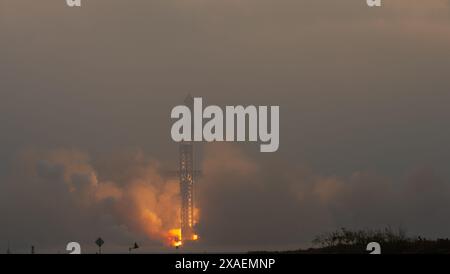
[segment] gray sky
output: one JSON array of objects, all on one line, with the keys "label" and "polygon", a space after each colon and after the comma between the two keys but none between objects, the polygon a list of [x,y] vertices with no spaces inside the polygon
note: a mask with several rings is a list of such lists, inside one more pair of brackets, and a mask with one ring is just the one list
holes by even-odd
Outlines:
[{"label": "gray sky", "polygon": [[[201,146],[202,156],[198,163],[205,173],[198,183],[200,250],[286,249],[309,245],[314,235],[341,227],[363,227],[402,226],[412,233],[433,237],[448,236],[449,169],[450,151],[449,141],[450,63],[450,2],[446,0],[385,0],[383,8],[369,9],[363,0],[328,1],[324,0],[154,0],[148,1],[84,0],[82,9],[68,9],[63,1],[0,0],[0,215],[0,249],[10,241],[19,250],[25,250],[32,242],[49,251],[64,250],[65,242],[78,240],[88,245],[100,234],[118,249],[137,240],[144,242],[147,250],[164,251],[158,232],[173,225],[174,181],[164,177],[164,170],[176,169],[177,146],[170,139],[170,110],[183,101],[187,93],[203,97],[207,103],[221,105],[281,105],[280,151],[262,155],[257,144],[209,145]],[[136,213],[148,209],[159,217],[149,223],[137,221]],[[136,196],[141,191],[151,198]]]}]

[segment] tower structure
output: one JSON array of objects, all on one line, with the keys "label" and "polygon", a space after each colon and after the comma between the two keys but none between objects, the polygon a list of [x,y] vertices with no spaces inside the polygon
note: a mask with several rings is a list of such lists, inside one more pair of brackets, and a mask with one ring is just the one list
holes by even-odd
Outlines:
[{"label": "tower structure", "polygon": [[[194,184],[196,172],[195,170],[194,153],[194,146],[193,142],[188,142],[186,141],[179,144],[179,178],[180,184],[181,206],[181,237],[183,242],[194,240],[197,238],[194,228],[195,221],[194,210]],[[191,109],[191,113],[193,113],[193,99],[189,94],[185,101],[185,105]],[[191,130],[193,130],[193,123],[191,126]]]},{"label": "tower structure", "polygon": [[192,142],[186,142],[180,144],[179,150],[180,160],[179,166],[180,184],[181,206],[181,234],[183,242],[194,239],[195,235],[194,230],[194,153],[193,146]]}]

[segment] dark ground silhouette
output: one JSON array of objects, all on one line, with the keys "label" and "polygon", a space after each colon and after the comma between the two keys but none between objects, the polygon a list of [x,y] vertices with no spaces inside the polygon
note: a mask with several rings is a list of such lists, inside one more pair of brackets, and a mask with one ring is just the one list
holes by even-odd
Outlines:
[{"label": "dark ground silhouette", "polygon": [[[306,254],[367,254],[371,252],[366,250],[368,243],[375,242],[381,244],[381,254],[450,254],[450,239],[427,239],[420,236],[408,237],[405,231],[401,229],[396,230],[388,228],[377,230],[350,230],[342,228],[333,232],[323,234],[318,236],[312,241],[313,247],[307,249],[303,249],[275,252],[278,253]],[[252,253],[269,253],[262,251],[249,252]]]}]

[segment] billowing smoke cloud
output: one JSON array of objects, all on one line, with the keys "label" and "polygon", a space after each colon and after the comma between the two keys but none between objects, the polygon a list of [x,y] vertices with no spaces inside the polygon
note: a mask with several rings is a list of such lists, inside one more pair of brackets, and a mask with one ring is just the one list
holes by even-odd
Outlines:
[{"label": "billowing smoke cloud", "polygon": [[[2,209],[9,208],[16,215],[21,215],[20,220],[28,226],[22,228],[26,238],[35,240],[32,235],[37,233],[43,244],[54,243],[48,239],[52,234],[47,232],[48,227],[55,230],[55,236],[67,229],[67,223],[74,225],[73,231],[67,231],[65,242],[78,239],[84,236],[75,230],[85,231],[91,229],[99,234],[104,232],[110,226],[119,228],[119,239],[128,233],[135,234],[138,239],[144,236],[155,243],[170,244],[170,230],[174,229],[179,227],[179,192],[178,181],[161,177],[159,170],[159,163],[153,160],[147,160],[137,154],[132,164],[120,166],[121,181],[113,181],[100,179],[87,154],[74,150],[59,150],[45,151],[27,150],[20,153],[16,162],[16,174],[11,178],[10,189],[2,191],[7,204]],[[89,223],[89,219],[101,219],[110,217],[109,223]],[[18,219],[5,220],[7,225],[18,226]],[[80,219],[88,221],[84,224],[73,224],[73,220]],[[20,198],[26,208],[16,202]],[[117,240],[117,235],[112,235],[113,241]],[[30,209],[30,214],[25,213],[26,209]],[[108,178],[114,174],[105,174]],[[50,218],[54,222],[47,222]]]},{"label": "billowing smoke cloud", "polygon": [[258,161],[242,154],[237,147],[226,145],[211,145],[206,151],[206,158],[203,165],[204,176],[198,186],[200,190],[202,215],[200,234],[210,248],[227,249],[240,248],[267,249],[282,249],[310,246],[312,238],[318,234],[342,227],[353,228],[364,228],[401,227],[413,235],[424,235],[432,237],[446,236],[450,228],[450,223],[446,218],[450,195],[449,186],[430,169],[424,168],[417,169],[404,178],[391,178],[367,171],[357,171],[345,176],[323,175],[293,163],[282,162],[278,163]]},{"label": "billowing smoke cloud", "polygon": [[[196,196],[201,215],[197,228],[201,238],[195,249],[213,251],[244,251],[253,249],[287,249],[308,246],[315,235],[341,227],[356,228],[402,227],[413,233],[432,237],[445,236],[450,224],[446,217],[446,210],[450,204],[450,191],[448,185],[429,169],[419,169],[402,179],[384,177],[373,172],[355,172],[346,177],[322,175],[296,163],[277,162],[254,157],[247,154],[238,145],[224,144],[208,144],[204,149],[204,159],[201,164],[202,176],[196,183]],[[111,245],[123,246],[138,239],[144,243],[144,250],[166,251],[169,230],[179,227],[179,188],[177,179],[164,178],[161,164],[139,153],[118,154],[106,160],[90,159],[87,154],[76,150],[55,150],[47,151],[25,150],[18,154],[13,175],[2,191],[2,226],[8,228],[1,236],[3,240],[9,239],[23,244],[31,242],[46,246],[53,253],[55,246],[78,239],[92,246],[92,240],[98,235],[104,235]]]}]

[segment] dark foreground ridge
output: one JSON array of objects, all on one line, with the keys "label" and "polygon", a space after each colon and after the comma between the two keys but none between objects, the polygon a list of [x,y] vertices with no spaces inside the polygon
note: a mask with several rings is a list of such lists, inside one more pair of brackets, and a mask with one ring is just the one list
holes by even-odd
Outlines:
[{"label": "dark foreground ridge", "polygon": [[421,236],[411,237],[406,236],[406,232],[401,229],[395,230],[388,228],[377,230],[358,230],[354,231],[343,228],[336,231],[318,236],[313,240],[314,247],[306,249],[302,249],[287,251],[272,252],[262,251],[253,251],[248,254],[263,254],[267,253],[284,254],[367,254],[371,252],[367,250],[367,245],[372,242],[380,243],[382,254],[450,254],[450,239],[427,239]]}]

